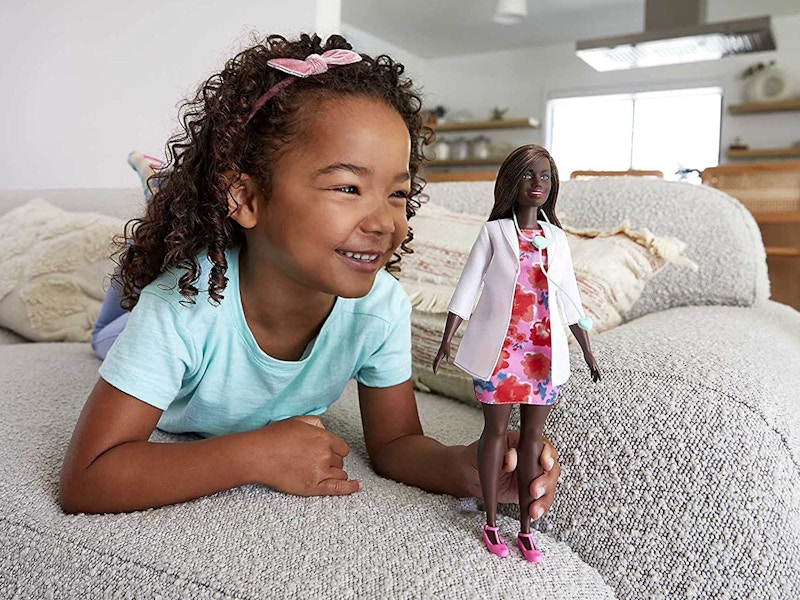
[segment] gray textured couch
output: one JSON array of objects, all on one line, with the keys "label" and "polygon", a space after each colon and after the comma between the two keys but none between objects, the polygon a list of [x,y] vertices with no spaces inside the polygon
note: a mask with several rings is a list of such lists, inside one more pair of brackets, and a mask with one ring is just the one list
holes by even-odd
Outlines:
[{"label": "gray textured couch", "polygon": [[[32,344],[0,330],[0,397],[4,410],[0,436],[0,597],[259,597],[638,598],[794,598],[800,594],[800,313],[769,301],[764,252],[755,222],[737,202],[714,190],[658,181],[621,179],[564,183],[560,205],[563,220],[575,226],[614,225],[623,219],[690,243],[686,254],[701,266],[697,273],[669,267],[648,284],[625,324],[593,337],[593,346],[605,380],[595,387],[582,376],[569,381],[545,428],[559,450],[564,473],[554,509],[538,523],[545,564],[533,566],[513,555],[503,560],[488,556],[475,533],[484,516],[475,502],[433,495],[375,476],[366,459],[354,386],[324,416],[325,425],[351,443],[347,472],[366,481],[363,492],[346,498],[297,498],[250,486],[177,506],[126,515],[64,516],[56,504],[57,473],[78,412],[95,378],[98,365],[86,344]],[[140,197],[132,190],[0,191],[0,212],[37,195],[71,210],[95,210],[124,217],[136,212]],[[481,412],[463,403],[426,393],[417,394],[425,430],[447,443],[467,443],[480,435]],[[430,197],[452,209],[488,214],[491,184],[430,184]],[[516,532],[515,507],[507,505],[500,523],[507,540]],[[159,441],[179,440],[156,432]]]}]

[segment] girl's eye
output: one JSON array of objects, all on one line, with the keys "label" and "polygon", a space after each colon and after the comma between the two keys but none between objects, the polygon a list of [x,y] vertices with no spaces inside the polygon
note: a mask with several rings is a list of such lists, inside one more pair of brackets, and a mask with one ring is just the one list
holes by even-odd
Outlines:
[{"label": "girl's eye", "polygon": [[529,172],[527,172],[523,174],[522,178],[525,179],[530,179],[532,178],[532,174]]},{"label": "girl's eye", "polygon": [[336,191],[339,191],[348,194],[358,194],[359,192],[358,187],[353,185],[348,185],[344,186],[340,186],[333,189]]},{"label": "girl's eye", "polygon": [[549,180],[550,178],[550,174],[543,174],[542,177],[543,180]]},{"label": "girl's eye", "polygon": [[397,190],[391,195],[394,197],[406,198],[406,200],[409,196],[410,192],[406,190]]}]

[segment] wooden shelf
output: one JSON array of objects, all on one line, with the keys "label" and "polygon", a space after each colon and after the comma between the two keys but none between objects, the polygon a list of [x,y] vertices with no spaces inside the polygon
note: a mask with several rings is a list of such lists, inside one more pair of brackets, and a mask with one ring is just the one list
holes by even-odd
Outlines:
[{"label": "wooden shelf", "polygon": [[434,159],[426,162],[425,166],[444,167],[459,167],[495,165],[500,165],[505,160],[505,156],[495,156],[497,157],[482,158],[454,159],[438,160]]},{"label": "wooden shelf", "polygon": [[767,211],[763,211],[759,212],[753,212],[752,214],[757,223],[777,223],[781,224],[790,223],[800,223],[800,211],[777,211],[773,212]]},{"label": "wooden shelf", "polygon": [[477,130],[504,129],[539,128],[540,124],[539,120],[531,117],[530,118],[495,120],[465,122],[443,123],[430,125],[433,130],[439,132],[447,132]]},{"label": "wooden shelf", "polygon": [[800,111],[800,99],[791,99],[780,101],[752,103],[736,105],[728,105],[728,111],[731,114],[746,114],[770,112],[789,111]]},{"label": "wooden shelf", "polygon": [[772,148],[750,149],[730,149],[726,150],[726,156],[731,159],[740,158],[781,158],[800,157],[800,147],[788,147],[786,148]]},{"label": "wooden shelf", "polygon": [[770,246],[766,246],[765,249],[767,256],[795,257],[800,257],[800,248],[788,247]]}]

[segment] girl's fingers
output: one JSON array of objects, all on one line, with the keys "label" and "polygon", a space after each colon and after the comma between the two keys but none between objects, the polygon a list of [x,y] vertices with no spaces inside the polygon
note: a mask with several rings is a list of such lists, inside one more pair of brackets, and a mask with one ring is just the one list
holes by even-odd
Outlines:
[{"label": "girl's fingers", "polygon": [[349,480],[346,472],[340,469],[332,469],[329,477],[319,483],[318,490],[318,495],[345,495],[354,493],[360,491],[363,487],[361,480]]},{"label": "girl's fingers", "polygon": [[503,471],[508,472],[512,472],[516,469],[517,465],[518,455],[516,450],[517,449],[513,447],[506,451],[504,456]]},{"label": "girl's fingers", "polygon": [[330,447],[333,452],[337,455],[341,457],[346,457],[349,453],[349,447],[347,443],[341,438],[333,434],[329,434],[330,438]]}]

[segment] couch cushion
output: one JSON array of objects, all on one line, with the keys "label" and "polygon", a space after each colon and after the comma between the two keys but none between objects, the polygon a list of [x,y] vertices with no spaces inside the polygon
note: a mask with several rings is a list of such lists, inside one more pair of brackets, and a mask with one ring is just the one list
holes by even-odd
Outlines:
[{"label": "couch cushion", "polygon": [[683,307],[646,316],[594,337],[593,348],[603,379],[594,385],[579,351],[571,353],[573,372],[544,428],[559,451],[563,472],[555,509],[538,522],[540,527],[571,545],[615,587],[619,598],[751,598],[794,599],[800,597],[800,335],[800,312],[770,301],[758,308],[718,307]]},{"label": "couch cushion", "polygon": [[[687,243],[686,256],[700,266],[698,272],[689,272],[681,267],[669,266],[650,282],[628,315],[628,319],[673,307],[692,305],[730,305],[747,306],[764,302],[769,294],[765,252],[758,227],[751,215],[737,200],[719,191],[705,186],[640,177],[615,177],[564,181],[561,185],[557,211],[562,223],[580,228],[610,228],[627,219],[635,229],[646,227],[656,235],[674,237]],[[455,183],[430,183],[425,189],[431,200],[453,210],[488,216],[493,202],[493,182],[459,182]]]},{"label": "couch cushion", "polygon": [[[98,362],[85,344],[27,344],[0,348],[0,382],[4,416],[0,429],[3,448],[0,459],[0,595],[21,598],[151,597],[234,598],[299,597],[322,598],[429,597],[488,598],[556,597],[573,598],[614,598],[611,589],[565,545],[542,533],[536,537],[546,559],[542,565],[527,564],[514,548],[510,557],[500,560],[487,554],[477,533],[484,517],[471,503],[431,494],[376,476],[366,458],[354,385],[323,417],[327,427],[347,440],[352,448],[345,467],[350,475],[364,480],[364,491],[347,497],[300,498],[275,492],[261,486],[248,486],[179,505],[122,515],[64,515],[56,504],[58,471],[78,413],[95,379]],[[423,395],[419,403],[426,429],[447,443],[466,443],[480,434],[481,413],[448,399]],[[511,541],[519,523],[508,517],[500,517],[501,533]],[[156,432],[155,440],[173,443],[181,438]],[[47,369],[30,369],[31,364],[47,365]]]},{"label": "couch cushion", "polygon": [[24,338],[13,332],[3,327],[0,327],[0,345],[13,344],[23,343],[29,341]]},{"label": "couch cushion", "polygon": [[41,199],[34,199],[0,217],[0,325],[28,339],[36,341],[87,341],[104,295],[104,284],[113,270],[111,255],[115,251],[114,237],[123,234],[124,224],[122,220],[102,214],[65,211]]},{"label": "couch cushion", "polygon": [[26,190],[6,190],[0,189],[0,215],[34,198],[41,198],[65,210],[96,212],[125,220],[140,216],[144,209],[144,200],[141,188],[105,188]]}]

